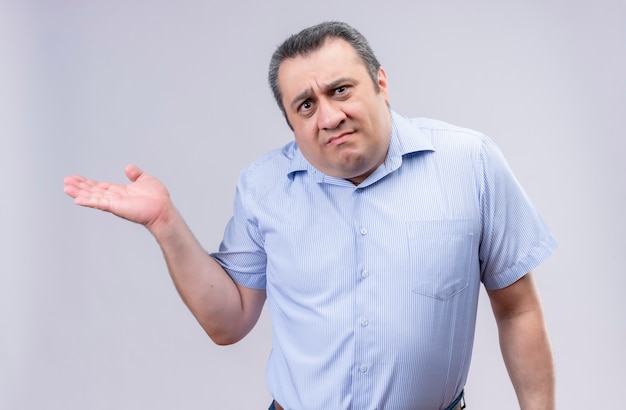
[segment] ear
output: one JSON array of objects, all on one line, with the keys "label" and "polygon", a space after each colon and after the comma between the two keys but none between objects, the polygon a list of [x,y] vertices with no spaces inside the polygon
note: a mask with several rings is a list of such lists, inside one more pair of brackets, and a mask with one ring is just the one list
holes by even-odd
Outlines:
[{"label": "ear", "polygon": [[389,96],[388,87],[387,76],[385,71],[381,66],[378,71],[378,78],[377,83],[379,88],[379,92],[383,94],[385,101],[388,105],[389,101]]}]

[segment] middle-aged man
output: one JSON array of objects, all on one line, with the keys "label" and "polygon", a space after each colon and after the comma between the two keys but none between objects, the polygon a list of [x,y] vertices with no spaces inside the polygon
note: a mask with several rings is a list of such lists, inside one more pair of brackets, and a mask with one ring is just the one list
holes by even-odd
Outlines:
[{"label": "middle-aged man", "polygon": [[522,409],[554,409],[554,381],[552,357],[540,301],[530,272],[550,254],[555,245],[549,231],[515,179],[497,147],[483,134],[430,119],[407,119],[390,110],[387,77],[362,34],[344,23],[330,22],[311,27],[287,39],[272,56],[269,79],[277,101],[296,140],[258,160],[242,172],[237,187],[233,216],[228,225],[219,252],[209,255],[201,247],[174,206],[165,187],[158,180],[133,166],[126,167],[129,185],[100,183],[77,176],[65,178],[65,192],[74,198],[76,204],[100,209],[146,226],[159,243],[178,292],[206,332],[218,344],[231,344],[243,338],[256,323],[266,299],[271,313],[273,346],[267,368],[267,386],[275,400],[270,409],[458,409],[464,407],[463,391],[471,358],[480,282],[486,287],[499,329],[501,350]]}]

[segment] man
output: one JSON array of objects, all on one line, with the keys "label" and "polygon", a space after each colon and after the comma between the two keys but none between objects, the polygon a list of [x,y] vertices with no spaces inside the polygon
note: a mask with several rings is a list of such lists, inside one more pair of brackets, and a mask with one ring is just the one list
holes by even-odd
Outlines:
[{"label": "man", "polygon": [[273,346],[267,369],[267,385],[275,400],[270,409],[456,409],[464,407],[462,397],[470,362],[480,282],[486,287],[498,325],[503,356],[522,409],[554,409],[554,380],[551,350],[531,272],[554,249],[554,242],[543,221],[521,190],[493,141],[479,133],[428,119],[406,119],[390,110],[387,77],[363,36],[345,23],[329,22],[306,29],[284,41],[271,59],[269,78],[276,99],[296,140],[260,159],[243,172],[237,186],[234,211],[218,253],[206,254],[173,205],[163,184],[134,166],[125,168],[131,183],[126,186],[96,182],[77,176],[65,178],[65,192],[75,198],[76,204],[100,209],[146,226],[159,243],[179,294],[211,338],[218,344],[236,343],[254,327],[266,298],[273,322]]}]

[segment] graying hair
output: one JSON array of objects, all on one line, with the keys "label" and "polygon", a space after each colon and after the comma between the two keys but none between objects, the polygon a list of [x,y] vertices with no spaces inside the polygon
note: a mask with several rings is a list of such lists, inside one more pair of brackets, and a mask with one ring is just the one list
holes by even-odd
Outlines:
[{"label": "graying hair", "polygon": [[278,71],[281,64],[284,60],[301,56],[305,56],[320,49],[328,38],[337,38],[345,40],[355,49],[367,69],[377,91],[379,90],[378,81],[378,71],[381,66],[364,36],[354,28],[343,22],[330,21],[306,28],[296,34],[292,35],[279,46],[273,54],[270,62],[268,78],[274,97],[283,114],[288,121],[285,109],[282,100],[282,95],[278,83]]}]

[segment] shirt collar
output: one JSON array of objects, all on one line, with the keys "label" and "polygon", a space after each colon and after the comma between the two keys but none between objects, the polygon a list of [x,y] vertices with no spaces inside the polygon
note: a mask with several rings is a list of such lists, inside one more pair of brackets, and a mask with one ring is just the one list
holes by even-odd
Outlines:
[{"label": "shirt collar", "polygon": [[[422,133],[418,126],[411,120],[398,114],[392,110],[390,110],[392,118],[392,131],[387,156],[383,164],[377,171],[383,171],[385,175],[399,168],[402,163],[402,156],[421,151],[435,151],[434,147],[428,137]],[[337,178],[330,177],[318,170],[307,161],[295,144],[294,149],[289,168],[288,175],[301,171],[307,171],[316,181],[321,183],[330,179],[337,180]],[[383,176],[378,176],[376,180],[381,178]],[[379,173],[376,172],[369,177]]]},{"label": "shirt collar", "polygon": [[422,151],[435,151],[434,147],[428,136],[425,135],[414,121],[400,115],[391,110],[392,120],[392,132],[389,149],[384,164],[389,173],[396,169],[401,165],[403,156],[409,154]]}]

